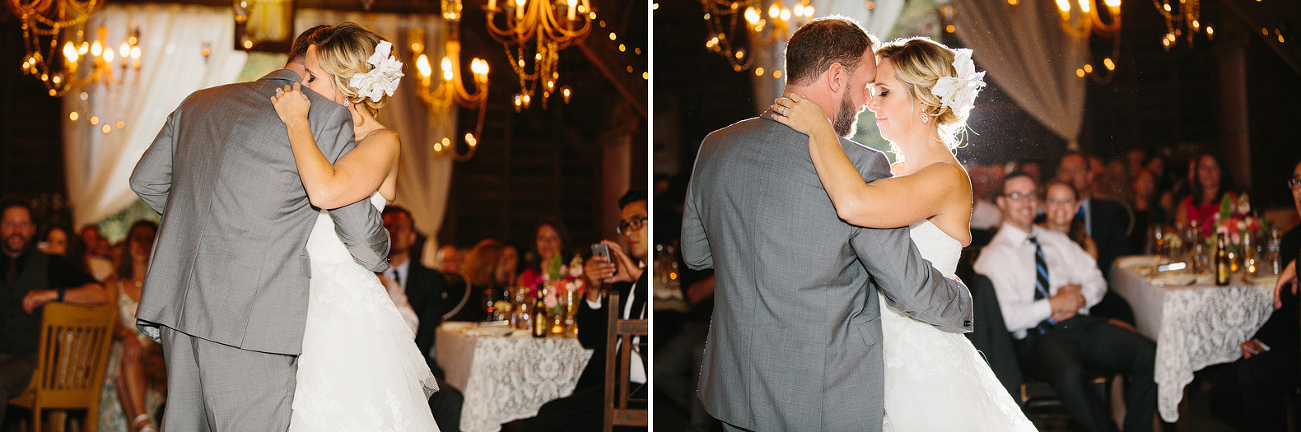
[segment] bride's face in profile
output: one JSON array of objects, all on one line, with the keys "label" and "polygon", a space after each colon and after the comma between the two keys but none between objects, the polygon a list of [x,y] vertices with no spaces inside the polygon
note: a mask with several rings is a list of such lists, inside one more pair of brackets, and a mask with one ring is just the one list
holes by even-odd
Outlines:
[{"label": "bride's face in profile", "polygon": [[891,59],[881,59],[878,65],[877,78],[871,87],[871,98],[868,104],[868,109],[874,113],[881,136],[888,141],[895,142],[900,138],[905,136],[912,127],[912,122],[919,121],[920,117],[913,107],[901,82],[896,78]]},{"label": "bride's face in profile", "polygon": [[323,71],[320,64],[316,46],[309,46],[304,63],[307,75],[303,82],[305,86],[328,98],[341,105],[347,105],[343,95],[339,92],[335,91],[333,81],[328,74]]}]

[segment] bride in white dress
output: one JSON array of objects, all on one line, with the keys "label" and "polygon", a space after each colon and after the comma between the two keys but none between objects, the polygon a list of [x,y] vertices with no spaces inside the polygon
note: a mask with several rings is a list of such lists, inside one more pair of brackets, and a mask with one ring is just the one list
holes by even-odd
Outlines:
[{"label": "bride in white dress", "polygon": [[[877,228],[910,227],[912,238],[922,255],[947,276],[953,277],[963,245],[969,244],[972,195],[969,177],[952,153],[978,90],[983,86],[983,72],[976,73],[968,50],[955,51],[926,38],[909,38],[885,44],[876,51],[879,63],[868,107],[875,115],[881,135],[895,145],[903,160],[891,168],[896,176],[866,184],[841,147],[829,121],[818,105],[795,93],[777,100],[773,107],[774,119],[810,136],[809,152],[822,182],[842,219],[855,225]],[[1032,431],[1036,430],[970,342],[961,334],[945,333],[881,302],[883,336],[885,431]]]},{"label": "bride in white dress", "polygon": [[[312,262],[309,301],[289,431],[437,431],[427,400],[437,388],[436,382],[414,340],[414,335],[397,310],[377,276],[356,263],[335,233],[332,219],[323,209],[306,245]],[[397,134],[378,122],[374,116],[394,90],[401,75],[401,63],[390,55],[391,44],[379,36],[352,22],[320,30],[329,33],[307,52],[305,86],[351,109],[358,146],[331,165],[316,145],[306,119],[310,103],[298,83],[271,100],[288,129],[297,167],[313,206],[325,209],[340,207],[368,197],[379,210],[394,198],[399,143]]]}]

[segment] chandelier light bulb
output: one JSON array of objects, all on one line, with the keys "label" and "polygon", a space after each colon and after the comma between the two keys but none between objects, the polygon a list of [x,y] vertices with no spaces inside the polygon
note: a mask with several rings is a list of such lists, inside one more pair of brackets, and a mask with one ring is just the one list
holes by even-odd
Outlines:
[{"label": "chandelier light bulb", "polygon": [[90,123],[93,125],[97,125],[99,122],[99,118],[96,116],[92,116],[90,119]]},{"label": "chandelier light bulb", "polygon": [[783,21],[789,21],[791,16],[791,11],[787,9],[783,9],[780,13],[780,19]]},{"label": "chandelier light bulb", "polygon": [[427,57],[425,54],[421,54],[417,59],[416,66],[421,76],[426,78],[431,76],[432,70]]},{"label": "chandelier light bulb", "polygon": [[1105,58],[1103,63],[1107,69],[1107,70],[1111,71],[1115,69],[1115,64],[1112,59],[1108,58]]},{"label": "chandelier light bulb", "polygon": [[441,69],[443,72],[442,76],[445,81],[449,81],[454,78],[454,74],[452,68],[452,64],[450,58],[444,57],[441,63]]},{"label": "chandelier light bulb", "polygon": [[123,42],[120,46],[118,51],[120,56],[124,58],[128,57],[130,54],[130,47],[127,43]]},{"label": "chandelier light bulb", "polygon": [[760,19],[759,12],[755,8],[751,7],[747,7],[744,13],[744,16],[747,22],[752,25],[756,25]]},{"label": "chandelier light bulb", "polygon": [[1109,9],[1114,9],[1112,10],[1118,9],[1121,5],[1121,0],[1105,0],[1104,3]]},{"label": "chandelier light bulb", "polygon": [[83,55],[84,56],[89,50],[89,45],[88,43],[83,41],[80,46],[79,46],[77,51],[79,55]]},{"label": "chandelier light bulb", "polygon": [[1087,13],[1091,12],[1091,5],[1093,0],[1078,0],[1078,3],[1082,12],[1087,14]]},{"label": "chandelier light bulb", "polygon": [[472,133],[467,132],[465,135],[465,139],[467,143],[467,145],[471,147],[475,147],[477,144],[477,140]]},{"label": "chandelier light bulb", "polygon": [[768,14],[770,18],[774,18],[774,19],[778,17],[780,13],[780,9],[776,3],[773,3],[768,10]]},{"label": "chandelier light bulb", "polygon": [[114,55],[112,50],[104,50],[103,52],[103,56],[106,62],[112,63],[113,59],[114,59]]},{"label": "chandelier light bulb", "polygon": [[90,52],[94,57],[100,57],[103,52],[103,47],[99,41],[95,41],[91,47]]},{"label": "chandelier light bulb", "polygon": [[562,90],[562,95],[564,102],[564,103],[568,104],[570,100],[572,93],[571,89],[567,86],[565,86]]},{"label": "chandelier light bulb", "polygon": [[137,60],[140,58],[141,54],[141,50],[138,46],[136,47],[132,47],[130,54],[130,55],[133,60]]},{"label": "chandelier light bulb", "polygon": [[78,112],[74,111],[69,114],[70,121],[74,121],[74,122],[78,120],[79,116]]},{"label": "chandelier light bulb", "polygon": [[74,63],[78,61],[78,54],[76,49],[71,42],[66,42],[63,49],[63,54],[65,58],[68,62]]},{"label": "chandelier light bulb", "polygon": [[1056,0],[1056,3],[1061,13],[1065,14],[1069,13],[1071,8],[1070,4],[1068,0]]}]

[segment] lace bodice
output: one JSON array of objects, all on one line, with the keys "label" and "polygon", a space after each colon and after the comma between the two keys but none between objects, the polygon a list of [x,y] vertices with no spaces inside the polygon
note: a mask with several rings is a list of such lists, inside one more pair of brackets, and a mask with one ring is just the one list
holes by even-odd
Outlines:
[{"label": "lace bodice", "polygon": [[[314,264],[327,262],[332,263],[339,263],[343,262],[350,263],[354,262],[353,258],[335,232],[335,225],[327,210],[322,209],[318,215],[318,219],[308,240],[307,249]],[[381,211],[385,208],[386,199],[378,192],[370,196],[370,202]]]},{"label": "lace bodice", "polygon": [[960,242],[941,230],[927,219],[910,226],[910,237],[916,245],[922,256],[931,262],[933,267],[941,271],[946,277],[951,277],[955,274],[956,268],[961,256],[962,246]]}]

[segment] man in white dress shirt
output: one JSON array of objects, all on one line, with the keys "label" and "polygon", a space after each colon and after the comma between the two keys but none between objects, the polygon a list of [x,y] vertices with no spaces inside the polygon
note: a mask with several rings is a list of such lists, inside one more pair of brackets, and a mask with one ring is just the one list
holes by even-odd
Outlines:
[{"label": "man in white dress shirt", "polygon": [[[619,316],[624,319],[648,319],[648,273],[646,269],[649,250],[649,220],[647,192],[634,190],[627,193],[618,201],[622,218],[617,228],[627,246],[627,253],[616,244],[607,240],[600,242],[610,248],[610,261],[597,257],[589,258],[583,268],[589,283],[586,301],[580,307],[576,318],[580,343],[586,348],[593,349],[592,356],[581,375],[572,395],[549,402],[539,409],[538,416],[526,423],[525,431],[577,431],[600,430],[603,424],[606,341],[608,314],[606,307],[616,306],[621,308]],[[635,339],[628,379],[633,383],[634,398],[646,398],[647,360]],[[620,292],[620,305],[610,305],[605,293],[608,289]],[[608,284],[607,290],[600,289],[602,284]]]},{"label": "man in white dress shirt", "polygon": [[1106,405],[1087,385],[1086,370],[1130,374],[1133,380],[1126,395],[1127,410],[1123,431],[1149,431],[1153,429],[1157,387],[1153,379],[1155,344],[1141,335],[1112,324],[1107,319],[1090,317],[1087,312],[1106,293],[1106,282],[1092,257],[1065,235],[1037,227],[1033,223],[1039,204],[1037,185],[1027,173],[1015,172],[1006,177],[997,203],[1004,215],[1004,223],[992,241],[982,251],[974,266],[977,273],[987,276],[993,284],[1006,326],[1015,339],[1021,368],[1027,374],[1049,382],[1060,394],[1068,411],[1085,431],[1116,431],[1118,426],[1111,419]]}]

